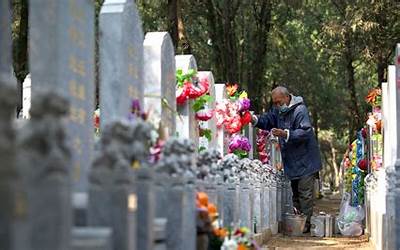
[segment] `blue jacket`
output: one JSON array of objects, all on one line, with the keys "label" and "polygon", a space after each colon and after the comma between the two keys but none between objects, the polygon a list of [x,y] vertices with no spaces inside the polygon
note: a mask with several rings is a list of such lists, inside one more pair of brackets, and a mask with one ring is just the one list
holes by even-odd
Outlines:
[{"label": "blue jacket", "polygon": [[318,172],[321,168],[321,159],[318,145],[314,131],[311,124],[307,109],[303,101],[303,97],[290,96],[292,97],[287,111],[281,113],[278,108],[274,108],[258,117],[257,127],[264,130],[271,130],[272,128],[289,129],[289,138],[286,142],[285,138],[280,138],[282,158],[285,172],[290,180],[298,179]]}]

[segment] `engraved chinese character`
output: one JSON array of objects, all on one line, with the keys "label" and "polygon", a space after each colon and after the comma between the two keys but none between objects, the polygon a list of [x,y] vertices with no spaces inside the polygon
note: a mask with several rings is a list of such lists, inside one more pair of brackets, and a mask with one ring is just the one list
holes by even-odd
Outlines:
[{"label": "engraved chinese character", "polygon": [[135,92],[136,94],[135,88],[132,86],[128,86],[128,94],[130,98],[135,98],[136,97]]},{"label": "engraved chinese character", "polygon": [[78,113],[79,119],[79,123],[83,125],[84,124],[86,123],[86,112],[85,110],[81,108],[80,110],[79,108],[79,115]]},{"label": "engraved chinese character", "polygon": [[138,78],[138,70],[135,66],[134,68],[134,65],[130,63],[128,66],[128,73],[131,77]]},{"label": "engraved chinese character", "polygon": [[131,46],[129,46],[128,49],[128,53],[129,57],[133,58],[134,56],[135,58],[136,51],[135,53],[135,49]]},{"label": "engraved chinese character", "polygon": [[85,46],[83,39],[82,33],[74,26],[71,26],[68,31],[69,37],[72,41],[73,43],[77,44],[80,48],[84,48]]},{"label": "engraved chinese character", "polygon": [[84,14],[83,9],[78,7],[77,4],[77,0],[70,0],[69,3],[69,8],[71,16],[77,21],[83,21],[84,17]]},{"label": "engraved chinese character", "polygon": [[85,101],[86,95],[85,86],[77,83],[75,80],[71,80],[69,83],[69,85],[70,95],[73,96],[73,97],[83,101],[84,99]]},{"label": "engraved chinese character", "polygon": [[73,72],[85,78],[86,74],[85,64],[83,60],[79,60],[74,56],[70,56],[69,61],[69,67],[71,70]]}]

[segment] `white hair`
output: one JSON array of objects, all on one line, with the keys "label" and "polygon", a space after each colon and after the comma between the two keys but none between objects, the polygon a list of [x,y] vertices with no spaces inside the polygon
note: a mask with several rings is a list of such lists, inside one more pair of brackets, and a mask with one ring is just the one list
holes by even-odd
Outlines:
[{"label": "white hair", "polygon": [[277,87],[272,90],[272,94],[279,94],[287,96],[291,95],[290,94],[290,93],[287,88],[282,86],[279,86]]}]

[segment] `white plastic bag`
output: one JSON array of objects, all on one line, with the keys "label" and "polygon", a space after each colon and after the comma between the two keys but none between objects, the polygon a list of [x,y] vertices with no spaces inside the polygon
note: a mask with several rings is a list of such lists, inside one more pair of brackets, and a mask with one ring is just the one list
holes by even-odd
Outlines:
[{"label": "white plastic bag", "polygon": [[349,193],[344,193],[341,204],[339,218],[338,216],[337,221],[338,227],[342,235],[349,236],[360,236],[363,232],[362,220],[365,218],[365,212],[363,207],[359,205],[359,206],[354,207],[350,205],[350,197],[351,197]]}]

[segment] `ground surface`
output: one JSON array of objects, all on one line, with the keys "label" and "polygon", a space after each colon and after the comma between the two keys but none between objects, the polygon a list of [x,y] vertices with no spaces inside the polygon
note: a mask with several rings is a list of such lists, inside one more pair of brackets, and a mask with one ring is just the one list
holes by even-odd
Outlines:
[{"label": "ground surface", "polygon": [[[322,249],[327,250],[334,249],[332,250],[345,249],[356,249],[367,250],[373,249],[370,245],[368,241],[367,237],[363,236],[359,237],[344,237],[339,235],[331,238],[322,238],[312,237],[308,234],[303,237],[290,237],[279,235],[275,236],[266,243],[268,244],[261,249],[266,250],[281,250],[285,249],[290,250]],[[331,214],[336,214],[339,210],[340,203],[340,199],[338,195],[332,195],[318,200],[317,199],[314,211],[317,213],[321,211]]]}]

